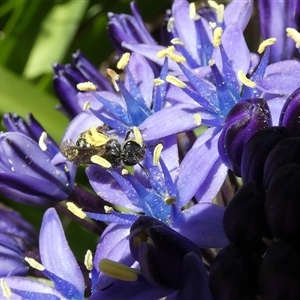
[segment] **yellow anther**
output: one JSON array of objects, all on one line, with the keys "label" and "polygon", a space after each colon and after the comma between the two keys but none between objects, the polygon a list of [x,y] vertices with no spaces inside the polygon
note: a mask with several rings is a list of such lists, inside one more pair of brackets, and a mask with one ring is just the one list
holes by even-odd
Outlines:
[{"label": "yellow anther", "polygon": [[139,131],[138,127],[134,126],[133,129],[133,133],[135,137],[135,141],[141,146],[143,146],[143,140],[140,130]]},{"label": "yellow anther", "polygon": [[128,52],[127,52],[123,54],[117,64],[117,68],[120,69],[124,69],[127,65],[129,61],[130,57],[130,53]]},{"label": "yellow anther", "polygon": [[224,13],[224,6],[225,5],[221,4],[218,6],[217,15],[217,20],[219,23],[223,23]]},{"label": "yellow anther", "polygon": [[184,45],[184,44],[181,39],[177,38],[174,38],[169,42],[174,45],[178,44],[179,45]]},{"label": "yellow anther", "polygon": [[214,29],[213,36],[213,46],[215,47],[219,47],[221,43],[221,38],[223,31],[221,27],[217,27]]},{"label": "yellow anther", "polygon": [[104,205],[104,209],[105,213],[111,213],[113,210],[114,212],[113,208],[107,205]]},{"label": "yellow anther", "polygon": [[209,22],[209,24],[210,28],[215,29],[217,25],[216,22]]},{"label": "yellow anther", "polygon": [[186,84],[182,81],[176,77],[169,75],[167,76],[166,77],[166,81],[180,88],[185,88],[186,86]]},{"label": "yellow anther", "polygon": [[119,75],[113,70],[108,68],[107,70],[107,74],[111,77],[113,86],[116,91],[119,92],[119,90],[120,90],[116,81],[120,80],[119,79]]},{"label": "yellow anther", "polygon": [[84,264],[85,266],[88,271],[91,271],[93,268],[93,255],[91,251],[89,250],[88,249],[85,255],[84,262]]},{"label": "yellow anther", "polygon": [[258,52],[260,54],[264,52],[266,47],[269,46],[273,45],[276,41],[276,38],[269,38],[265,40],[259,45]]},{"label": "yellow anther", "polygon": [[0,280],[1,290],[2,288],[2,293],[5,298],[6,299],[10,299],[12,298],[12,294],[11,290],[4,279],[2,277]]},{"label": "yellow anther", "polygon": [[247,78],[245,74],[244,74],[242,70],[239,70],[238,73],[238,79],[245,85],[249,87],[254,88],[256,87],[256,83]]},{"label": "yellow anther", "polygon": [[42,132],[42,133],[39,139],[39,146],[42,151],[46,151],[47,149],[46,141],[47,137],[47,133],[46,132]]},{"label": "yellow anther", "polygon": [[299,48],[300,46],[300,34],[296,29],[292,28],[286,28],[287,36],[291,37],[295,42],[296,44],[296,48]]},{"label": "yellow anther", "polygon": [[44,271],[45,269],[45,267],[34,259],[32,258],[25,257],[24,259],[31,267],[40,271]]},{"label": "yellow anther", "polygon": [[200,126],[201,122],[201,115],[199,113],[195,113],[194,116],[194,121],[197,126]]},{"label": "yellow anther", "polygon": [[93,83],[91,81],[87,81],[87,82],[78,83],[76,86],[79,91],[95,91],[97,90],[97,86]]},{"label": "yellow anther", "polygon": [[193,2],[189,4],[189,18],[193,20],[194,20],[194,19],[196,16],[196,6],[194,2]]},{"label": "yellow anther", "polygon": [[168,32],[172,32],[173,28],[174,28],[174,24],[175,20],[172,16],[171,18],[169,18],[167,25],[167,30]]},{"label": "yellow anther", "polygon": [[167,205],[171,205],[175,203],[176,202],[176,198],[170,197],[168,197],[164,199],[164,203]]},{"label": "yellow anther", "polygon": [[160,58],[168,57],[175,61],[175,62],[182,63],[186,62],[186,60],[183,56],[173,53],[175,52],[175,48],[174,46],[170,46],[167,48],[157,52],[157,57]]},{"label": "yellow anther", "polygon": [[154,85],[161,85],[165,83],[165,81],[159,78],[155,78],[153,81]]},{"label": "yellow anther", "polygon": [[89,101],[86,101],[83,106],[83,109],[84,111],[89,109],[91,106]]},{"label": "yellow anther", "polygon": [[104,158],[98,155],[93,155],[91,158],[91,162],[105,168],[111,168],[111,163]]},{"label": "yellow anther", "polygon": [[82,209],[77,206],[77,205],[72,202],[67,202],[66,205],[68,210],[70,211],[79,218],[82,219],[83,219],[87,216],[86,215],[82,210]]},{"label": "yellow anther", "polygon": [[123,168],[121,171],[121,173],[124,177],[124,175],[128,175],[129,173],[127,169]]},{"label": "yellow anther", "polygon": [[218,10],[219,5],[216,1],[210,0],[208,0],[208,5],[215,10]]},{"label": "yellow anther", "polygon": [[209,60],[208,65],[211,67],[215,65],[215,63],[216,65],[215,60],[211,60],[213,59]]},{"label": "yellow anther", "polygon": [[105,258],[105,259],[100,260],[99,264],[99,268],[101,272],[110,277],[124,281],[136,281],[138,278],[138,274],[140,274],[140,270],[134,269],[117,262]]},{"label": "yellow anther", "polygon": [[153,154],[153,164],[154,166],[158,165],[161,154],[163,147],[163,146],[160,142],[155,148]]}]

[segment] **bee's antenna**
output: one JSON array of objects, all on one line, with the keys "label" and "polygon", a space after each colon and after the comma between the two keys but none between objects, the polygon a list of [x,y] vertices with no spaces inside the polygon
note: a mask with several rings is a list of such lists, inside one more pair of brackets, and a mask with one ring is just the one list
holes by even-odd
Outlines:
[{"label": "bee's antenna", "polygon": [[138,163],[138,164],[140,167],[145,173],[148,178],[150,178],[150,176],[148,172],[145,168],[141,163]]}]

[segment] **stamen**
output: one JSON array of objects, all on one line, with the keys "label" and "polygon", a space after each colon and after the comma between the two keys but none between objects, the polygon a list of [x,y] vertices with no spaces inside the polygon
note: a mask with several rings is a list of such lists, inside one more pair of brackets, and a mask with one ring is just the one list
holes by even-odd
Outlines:
[{"label": "stamen", "polygon": [[154,85],[161,85],[165,83],[165,81],[159,78],[155,78],[153,81]]},{"label": "stamen", "polygon": [[245,74],[244,74],[242,70],[239,70],[238,73],[238,79],[245,85],[249,87],[254,88],[256,87],[256,83],[247,78]]},{"label": "stamen", "polygon": [[171,39],[170,43],[174,45],[179,44],[180,45],[184,45],[184,44],[180,38],[174,38],[172,39]]},{"label": "stamen", "polygon": [[112,212],[113,210],[113,208],[107,205],[104,205],[104,209],[105,213],[109,213],[108,214]]},{"label": "stamen", "polygon": [[176,198],[170,197],[168,197],[163,200],[166,205],[171,205],[175,203],[176,202]]},{"label": "stamen", "polygon": [[215,29],[217,25],[216,22],[209,22],[209,26],[213,29]]},{"label": "stamen", "polygon": [[93,255],[91,251],[89,250],[88,249],[85,255],[84,262],[84,264],[85,266],[88,271],[91,271],[93,268]]},{"label": "stamen", "polygon": [[292,28],[286,28],[287,36],[292,38],[296,43],[296,48],[299,48],[300,46],[300,34],[296,29]]},{"label": "stamen", "polygon": [[209,59],[208,65],[211,67],[215,65],[215,60],[211,59],[210,61]]},{"label": "stamen", "polygon": [[186,60],[183,56],[173,53],[175,52],[175,48],[174,46],[170,46],[167,48],[157,52],[157,57],[160,58],[169,57],[176,62],[181,63],[187,62],[186,61]]},{"label": "stamen", "polygon": [[218,10],[218,6],[219,6],[217,2],[212,0],[209,0],[207,1],[209,6],[214,9],[217,10]]},{"label": "stamen", "polygon": [[110,277],[124,281],[136,281],[138,278],[138,274],[141,274],[140,270],[134,269],[117,262],[113,261],[109,259],[101,259],[99,263],[99,268],[101,272]]},{"label": "stamen", "polygon": [[195,113],[194,116],[194,121],[196,125],[200,126],[201,124],[201,115],[199,113]]},{"label": "stamen", "polygon": [[196,21],[200,19],[200,17],[197,13],[196,10],[196,6],[194,2],[192,2],[191,4],[190,2],[189,9],[189,18]]},{"label": "stamen", "polygon": [[97,86],[93,83],[91,81],[87,81],[87,82],[78,83],[76,86],[79,91],[95,91],[97,90]]},{"label": "stamen", "polygon": [[88,110],[91,106],[89,101],[86,101],[83,106],[83,110]]},{"label": "stamen", "polygon": [[130,53],[128,52],[127,52],[123,54],[117,64],[117,68],[120,69],[124,69],[127,65],[129,61],[130,57]]},{"label": "stamen", "polygon": [[24,259],[31,267],[40,271],[44,271],[45,269],[45,267],[34,259],[33,258],[25,257]]},{"label": "stamen", "polygon": [[158,165],[161,154],[163,147],[163,146],[160,142],[155,148],[153,154],[153,165],[156,166]]},{"label": "stamen", "polygon": [[260,54],[264,52],[266,47],[269,46],[273,45],[276,41],[276,38],[269,38],[265,40],[259,45],[258,52]]},{"label": "stamen", "polygon": [[45,142],[46,142],[47,137],[47,133],[46,132],[42,132],[42,133],[39,139],[39,146],[42,151],[46,151],[47,150],[47,146]]},{"label": "stamen", "polygon": [[91,158],[91,162],[93,162],[93,163],[101,166],[105,168],[111,168],[111,163],[102,157],[98,155],[93,155]]},{"label": "stamen", "polygon": [[87,216],[86,215],[82,210],[82,209],[78,207],[75,203],[71,202],[67,202],[66,205],[68,210],[70,211],[76,216],[81,219],[83,219]]},{"label": "stamen", "polygon": [[119,75],[113,70],[108,68],[107,70],[107,74],[111,77],[113,86],[116,91],[119,92],[120,90],[118,85],[116,81],[120,80],[119,79]]},{"label": "stamen", "polygon": [[12,298],[12,294],[11,290],[4,279],[2,277],[0,280],[0,283],[3,295],[6,299],[10,299]]},{"label": "stamen", "polygon": [[217,13],[217,20],[219,23],[223,23],[224,13],[224,6],[225,5],[221,4],[218,6]]},{"label": "stamen", "polygon": [[186,86],[186,84],[184,82],[177,78],[173,76],[169,75],[167,76],[166,77],[166,81],[180,88],[185,88]]},{"label": "stamen", "polygon": [[215,47],[219,47],[219,46],[221,43],[221,38],[223,31],[221,27],[217,27],[214,29],[213,36],[213,46]]},{"label": "stamen", "polygon": [[141,146],[143,145],[143,139],[140,131],[135,125],[133,128],[133,132],[135,137],[135,141]]},{"label": "stamen", "polygon": [[174,24],[175,20],[174,17],[170,17],[172,18],[169,18],[167,25],[167,30],[168,32],[172,32],[173,28],[174,28]]},{"label": "stamen", "polygon": [[124,177],[124,175],[128,175],[129,173],[127,169],[123,168],[121,171],[121,173]]}]

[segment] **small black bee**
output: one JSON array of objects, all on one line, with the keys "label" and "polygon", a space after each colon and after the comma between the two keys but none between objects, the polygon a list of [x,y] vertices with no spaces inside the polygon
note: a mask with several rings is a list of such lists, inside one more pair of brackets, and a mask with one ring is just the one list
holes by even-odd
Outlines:
[{"label": "small black bee", "polygon": [[[97,164],[106,168],[116,168],[124,166],[134,166],[144,159],[145,155],[145,146],[143,145],[141,136],[139,131],[135,128],[127,133],[124,141],[121,145],[116,137],[110,136],[103,132],[109,129],[105,126],[98,127],[93,127],[86,131],[80,133],[75,143],[70,140],[64,141],[60,149],[61,153],[70,161],[78,165],[87,164]],[[134,133],[136,139],[130,139],[130,134]]]}]

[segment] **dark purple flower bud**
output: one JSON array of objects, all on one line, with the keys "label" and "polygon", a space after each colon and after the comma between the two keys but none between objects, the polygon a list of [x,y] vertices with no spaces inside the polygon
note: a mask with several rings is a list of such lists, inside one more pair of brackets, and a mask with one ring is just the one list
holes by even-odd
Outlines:
[{"label": "dark purple flower bud", "polygon": [[130,5],[133,16],[125,14],[120,14],[108,13],[109,22],[108,23],[108,33],[112,43],[117,51],[124,54],[125,50],[122,46],[122,41],[131,44],[145,44],[156,45],[156,43],[148,31],[142,19],[135,3],[136,2],[131,2]]},{"label": "dark purple flower bud", "polygon": [[285,138],[289,137],[286,127],[272,127],[257,132],[253,135],[245,145],[242,155],[241,166],[241,173],[244,184],[254,181],[259,184],[263,184],[263,175],[264,165],[266,160],[269,153],[278,142]]},{"label": "dark purple flower bud", "polygon": [[287,99],[284,104],[282,109],[281,112],[279,123],[282,127],[283,126],[287,127],[288,131],[291,136],[299,136],[300,134],[300,88],[299,88],[293,92]]},{"label": "dark purple flower bud", "polygon": [[192,253],[198,256],[200,263],[201,261],[201,256],[199,248],[194,243],[157,220],[150,217],[140,217],[131,227],[129,240],[131,253],[134,258],[139,262],[142,274],[148,282],[156,286],[180,290],[184,288],[184,261],[187,254]]},{"label": "dark purple flower bud", "polygon": [[291,164],[296,163],[300,165],[300,137],[290,137],[283,140],[277,143],[275,147],[271,150],[266,160],[264,168],[264,173],[263,184],[265,189],[268,189],[270,183],[274,175],[280,167],[286,164]]},{"label": "dark purple flower bud", "polygon": [[278,170],[273,176],[267,190],[265,202],[265,212],[268,225],[275,238],[277,238],[299,244],[300,238],[300,224],[299,220],[300,212],[300,201],[299,197],[300,193],[300,164],[287,164],[278,169]]},{"label": "dark purple flower bud", "polygon": [[254,99],[243,100],[237,103],[230,111],[227,117],[225,125],[218,142],[218,150],[223,161],[228,167],[234,171],[237,176],[241,176],[241,159],[244,146],[253,134],[258,131],[270,127],[272,124],[270,110],[267,104],[263,99],[257,98],[252,98]]},{"label": "dark purple flower bud", "polygon": [[243,185],[231,200],[226,208],[224,215],[223,222],[225,233],[230,242],[237,246],[251,246],[255,243],[261,240],[262,237],[265,230],[264,201],[265,193],[261,186],[251,181],[250,183]]},{"label": "dark purple flower bud", "polygon": [[209,287],[214,300],[253,300],[257,299],[258,290],[257,285],[257,280],[259,268],[262,259],[260,252],[249,254],[245,254],[233,245],[229,245],[221,250],[218,254],[211,268],[209,276]]},{"label": "dark purple flower bud", "polygon": [[8,209],[1,205],[0,210],[0,277],[11,275],[25,275],[28,270],[28,264],[23,260],[27,252],[37,245],[37,237],[36,233],[34,229],[31,225],[21,218],[21,217],[17,212]]},{"label": "dark purple flower bud", "polygon": [[112,91],[111,85],[105,77],[100,73],[98,69],[89,62],[83,55],[80,51],[75,52],[72,57],[73,60],[71,64],[62,65],[57,63],[53,64],[54,74],[53,81],[53,85],[54,91],[56,95],[59,99],[62,106],[62,110],[71,118],[75,117],[79,113],[83,110],[78,104],[77,95],[79,91],[77,88],[77,84],[89,81],[93,83],[96,86],[97,90],[105,90]]},{"label": "dark purple flower bud", "polygon": [[300,299],[300,259],[300,251],[292,246],[282,241],[270,246],[267,251],[262,262],[260,269],[258,282],[261,299]]}]

